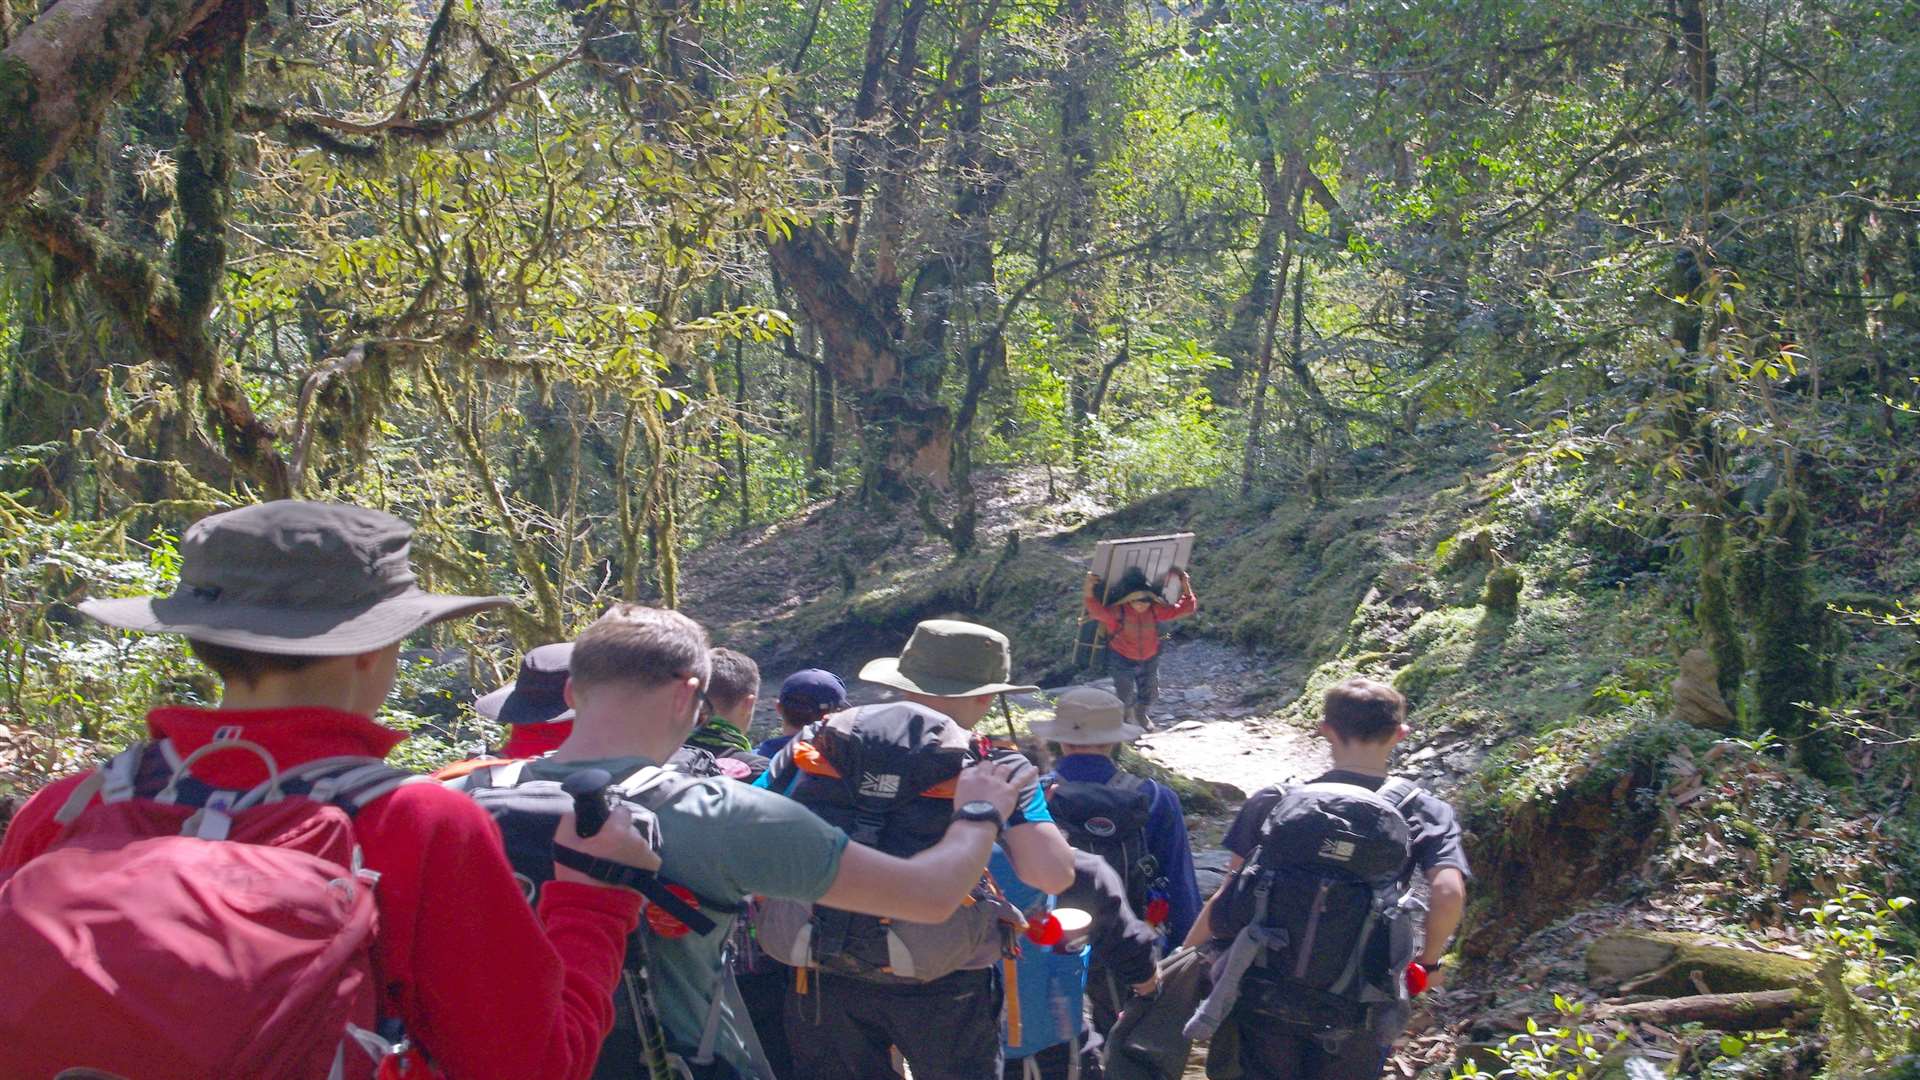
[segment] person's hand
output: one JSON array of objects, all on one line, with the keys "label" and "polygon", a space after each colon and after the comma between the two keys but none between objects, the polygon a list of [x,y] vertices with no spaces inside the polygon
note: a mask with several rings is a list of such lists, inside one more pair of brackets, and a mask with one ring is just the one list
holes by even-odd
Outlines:
[{"label": "person's hand", "polygon": [[1008,755],[994,760],[976,762],[964,768],[956,780],[953,800],[956,806],[975,801],[990,802],[1005,820],[1018,805],[1022,792],[1034,781],[1035,769],[1022,755]]},{"label": "person's hand", "polygon": [[[571,812],[562,815],[555,832],[554,844],[646,871],[657,871],[662,864],[659,855],[635,827],[628,809],[616,802],[605,825],[593,837],[579,837],[575,831],[575,818]],[[555,863],[553,880],[604,886],[609,885],[581,872]]]},{"label": "person's hand", "polygon": [[1160,985],[1160,979],[1157,967],[1153,974],[1145,981],[1133,984],[1130,988],[1133,994],[1140,997],[1151,997],[1156,993]]}]

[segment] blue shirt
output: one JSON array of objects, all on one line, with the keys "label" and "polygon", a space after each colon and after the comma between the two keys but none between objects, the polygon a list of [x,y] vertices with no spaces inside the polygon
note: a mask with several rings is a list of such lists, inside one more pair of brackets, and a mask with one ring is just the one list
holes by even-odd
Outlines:
[{"label": "blue shirt", "polygon": [[796,736],[792,734],[781,734],[764,741],[754,748],[754,752],[762,757],[772,759]]},{"label": "blue shirt", "polygon": [[[1148,780],[1147,784],[1154,791],[1146,831],[1149,850],[1163,869],[1167,880],[1168,920],[1163,929],[1170,944],[1176,946],[1184,940],[1199,911],[1200,899],[1183,811],[1176,793],[1164,785]],[[1054,774],[1060,781],[1105,784],[1119,771],[1112,759],[1103,753],[1065,755],[1056,762]],[[1143,919],[1145,912],[1136,912]]]}]

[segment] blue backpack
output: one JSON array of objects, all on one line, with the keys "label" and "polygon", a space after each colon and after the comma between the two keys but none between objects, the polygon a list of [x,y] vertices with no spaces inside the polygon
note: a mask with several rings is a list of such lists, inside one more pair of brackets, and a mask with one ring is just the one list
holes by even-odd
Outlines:
[{"label": "blue backpack", "polygon": [[[1002,1020],[1002,1040],[1009,1062],[1027,1058],[1053,1046],[1073,1042],[1076,1048],[1080,1037],[1090,946],[1067,954],[1022,939],[1018,957],[1005,961],[1006,1005]],[[1033,920],[1054,909],[1056,898],[1036,890],[1019,879],[1005,851],[996,845],[988,869],[1010,902]]]}]

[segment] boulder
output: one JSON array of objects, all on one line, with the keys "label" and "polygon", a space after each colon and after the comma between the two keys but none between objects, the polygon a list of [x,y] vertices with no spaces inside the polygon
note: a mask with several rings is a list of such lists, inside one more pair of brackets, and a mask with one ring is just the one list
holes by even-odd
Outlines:
[{"label": "boulder", "polygon": [[1596,940],[1587,948],[1586,975],[1590,985],[1619,988],[1623,992],[1673,997],[1705,993],[1728,994],[1794,989],[1809,985],[1814,980],[1815,966],[1811,961],[1775,952],[1745,948],[1708,935],[1621,929]]},{"label": "boulder", "polygon": [[1672,685],[1672,718],[1695,727],[1718,732],[1732,731],[1735,725],[1735,717],[1718,689],[1716,666],[1706,649],[1694,648],[1684,653],[1679,662],[1680,671]]}]

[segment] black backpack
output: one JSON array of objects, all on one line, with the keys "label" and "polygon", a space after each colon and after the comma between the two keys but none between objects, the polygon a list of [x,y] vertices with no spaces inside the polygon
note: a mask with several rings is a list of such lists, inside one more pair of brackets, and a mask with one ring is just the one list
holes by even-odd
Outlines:
[{"label": "black backpack", "polygon": [[1107,862],[1125,882],[1127,900],[1132,910],[1144,917],[1152,893],[1166,894],[1168,883],[1163,869],[1148,847],[1147,828],[1153,801],[1153,789],[1146,779],[1118,771],[1105,783],[1065,781],[1054,783],[1047,792],[1049,811],[1072,847],[1097,855]]},{"label": "black backpack", "polygon": [[[977,756],[970,733],[949,717],[918,704],[901,702],[865,706],[838,713],[798,734],[787,750],[797,775],[786,793],[859,843],[898,857],[911,857],[937,844],[951,825],[952,783],[962,768]],[[992,966],[1010,942],[1007,928],[1022,921],[985,875],[969,902],[944,923],[932,925],[888,920],[790,900],[767,898],[758,905],[754,918],[760,946],[776,960],[793,967],[815,967],[880,982],[926,982],[957,970]]]},{"label": "black backpack", "polygon": [[1373,1005],[1405,998],[1404,970],[1414,954],[1409,885],[1412,867],[1411,831],[1403,810],[1420,792],[1411,781],[1391,779],[1376,792],[1344,783],[1312,783],[1288,789],[1269,812],[1254,850],[1214,907],[1214,933],[1235,939],[1209,1002],[1216,1019],[1234,1004],[1267,1022],[1321,1034],[1359,1029],[1367,1023]]},{"label": "black backpack", "polygon": [[[554,832],[561,815],[573,809],[573,799],[563,791],[559,781],[527,778],[525,769],[534,759],[511,761],[482,768],[448,783],[486,809],[500,830],[506,854],[530,904],[537,904],[539,889],[552,879]],[[615,1021],[596,1062],[593,1080],[625,1080],[648,1075],[643,1035],[656,1012],[647,989],[646,944],[639,936],[650,932],[648,919],[643,919],[628,943],[621,979],[615,991]],[[636,825],[658,848],[660,835],[653,811],[698,780],[684,769],[672,767],[642,768],[609,790],[627,803]],[[697,910],[661,889],[643,889],[648,901],[670,912],[697,934],[715,931],[717,924],[704,913],[737,914],[744,908],[739,904],[696,895]],[[711,1053],[711,1046],[701,1048],[695,1057]]]}]

